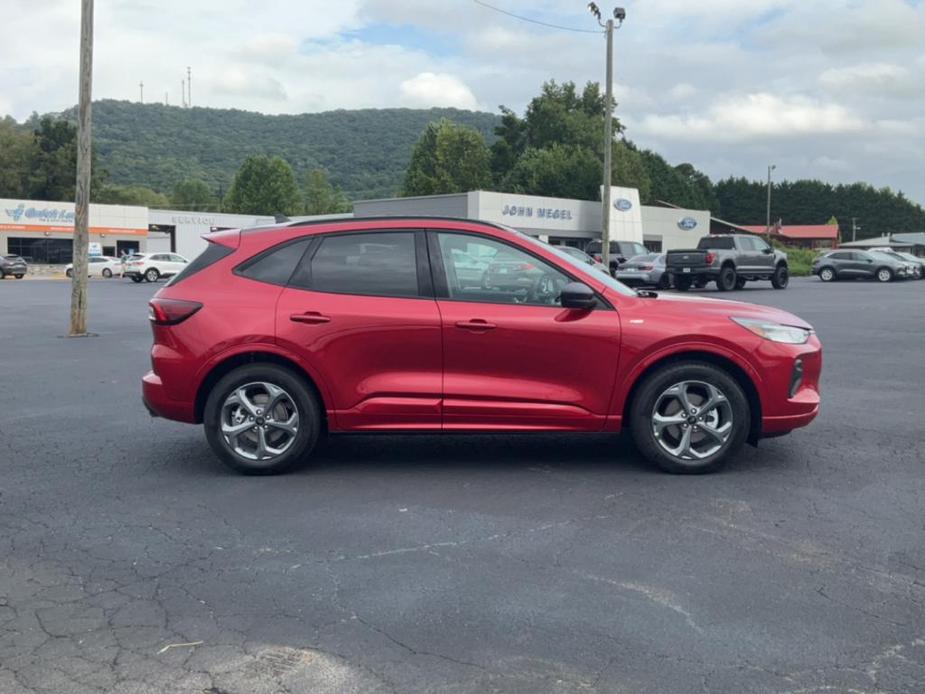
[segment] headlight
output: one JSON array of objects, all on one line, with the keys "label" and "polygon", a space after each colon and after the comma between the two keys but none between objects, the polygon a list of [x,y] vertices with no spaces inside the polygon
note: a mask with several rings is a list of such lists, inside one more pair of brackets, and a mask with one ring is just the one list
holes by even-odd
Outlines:
[{"label": "headlight", "polygon": [[799,327],[784,325],[774,322],[747,318],[731,317],[733,321],[755,334],[761,337],[775,342],[789,344],[805,344],[813,331]]}]

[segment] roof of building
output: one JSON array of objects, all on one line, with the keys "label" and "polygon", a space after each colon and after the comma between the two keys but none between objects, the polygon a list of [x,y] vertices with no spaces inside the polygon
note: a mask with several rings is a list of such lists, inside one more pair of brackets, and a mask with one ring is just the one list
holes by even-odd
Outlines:
[{"label": "roof of building", "polygon": [[895,241],[925,246],[925,232],[916,232],[914,233],[901,233],[893,234],[892,237]]},{"label": "roof of building", "polygon": [[884,236],[859,240],[840,244],[841,248],[869,248],[882,247],[905,248],[910,248],[914,245],[912,242],[900,240],[896,234],[892,236]]},{"label": "roof of building", "polygon": [[[837,239],[839,229],[837,225],[833,224],[824,224],[820,225],[784,225],[772,227],[772,234],[779,235],[791,239]],[[766,225],[740,225],[745,229],[753,233],[766,233]]]}]

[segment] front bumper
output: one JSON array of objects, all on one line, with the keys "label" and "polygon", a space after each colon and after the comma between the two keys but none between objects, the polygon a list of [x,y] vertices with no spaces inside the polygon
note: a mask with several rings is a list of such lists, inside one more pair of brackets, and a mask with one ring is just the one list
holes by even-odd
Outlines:
[{"label": "front bumper", "polygon": [[194,408],[193,402],[175,400],[169,397],[159,376],[150,370],[142,379],[142,399],[145,407],[152,416],[165,418],[181,422],[196,423]]},{"label": "front bumper", "polygon": [[[761,436],[780,435],[809,424],[818,415],[821,401],[819,387],[822,365],[822,347],[814,334],[805,345],[784,345],[770,342],[764,343],[759,351],[759,357],[771,368],[768,379],[763,384]],[[803,372],[799,385],[791,395],[793,371],[797,359],[802,362]]]}]

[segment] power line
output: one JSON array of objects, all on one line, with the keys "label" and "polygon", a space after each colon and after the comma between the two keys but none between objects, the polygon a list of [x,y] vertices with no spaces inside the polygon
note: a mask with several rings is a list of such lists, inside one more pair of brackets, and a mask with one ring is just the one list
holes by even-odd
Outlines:
[{"label": "power line", "polygon": [[516,14],[494,6],[487,3],[482,0],[473,0],[474,3],[486,8],[516,19],[546,27],[581,33],[587,33],[598,34],[603,33],[599,30],[590,30],[564,26],[545,22]]}]

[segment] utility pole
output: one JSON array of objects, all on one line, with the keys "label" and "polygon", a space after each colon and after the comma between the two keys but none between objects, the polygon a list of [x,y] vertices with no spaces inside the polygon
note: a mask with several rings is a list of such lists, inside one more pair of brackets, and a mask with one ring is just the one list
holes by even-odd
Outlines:
[{"label": "utility pole", "polygon": [[191,90],[191,68],[189,65],[187,68],[187,89],[188,91],[186,100],[189,107],[192,107]]},{"label": "utility pole", "polygon": [[144,85],[143,81],[140,81],[139,85],[140,91],[140,101],[143,105],[144,101]]},{"label": "utility pole", "polygon": [[852,216],[852,242],[856,241],[856,236],[857,230],[861,228],[856,222],[857,218]]},{"label": "utility pole", "polygon": [[169,106],[169,93],[167,92],[165,92],[165,105]]},{"label": "utility pole", "polygon": [[772,164],[768,166],[767,185],[767,197],[766,220],[766,234],[768,243],[771,244],[771,224],[770,220],[771,200],[771,172],[776,169],[776,165]]},{"label": "utility pole", "polygon": [[79,101],[78,106],[75,221],[73,244],[73,263],[69,337],[87,336],[87,286],[88,264],[90,186],[91,178],[91,125],[93,25],[94,0],[82,0],[79,63]]},{"label": "utility pole", "polygon": [[613,18],[609,18],[602,23],[600,10],[594,2],[590,2],[587,7],[605,30],[606,40],[606,70],[604,128],[604,157],[602,203],[601,262],[610,271],[610,226],[612,171],[612,154],[613,132],[612,128],[613,96],[613,32],[615,28],[615,20],[617,20],[616,28],[621,27],[626,15],[624,8],[616,7],[613,11]]},{"label": "utility pole", "polygon": [[186,87],[185,80],[181,80],[181,97],[182,105],[184,108],[187,106],[186,97]]}]

